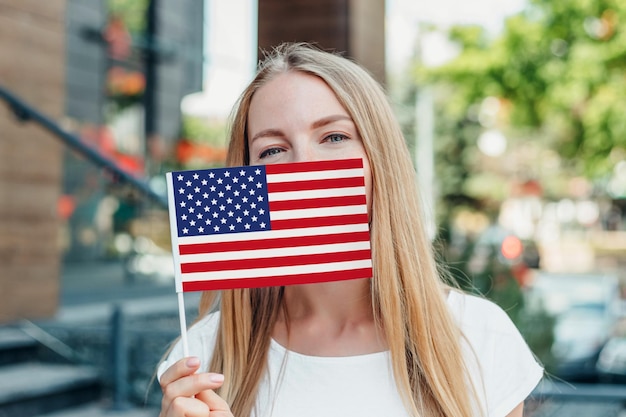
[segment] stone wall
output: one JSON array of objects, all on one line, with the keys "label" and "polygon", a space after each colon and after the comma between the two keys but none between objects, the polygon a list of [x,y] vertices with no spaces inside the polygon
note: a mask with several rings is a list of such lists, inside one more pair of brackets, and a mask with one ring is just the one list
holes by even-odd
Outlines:
[{"label": "stone wall", "polygon": [[[57,211],[62,171],[62,146],[57,139],[34,123],[20,123],[0,99],[0,323],[6,323],[21,318],[39,318],[52,316],[57,310],[60,276],[59,221]],[[35,0],[0,0],[0,87],[21,98],[46,115],[57,120],[63,115],[65,88],[65,31],[64,18],[66,4],[64,0],[45,1]]]}]

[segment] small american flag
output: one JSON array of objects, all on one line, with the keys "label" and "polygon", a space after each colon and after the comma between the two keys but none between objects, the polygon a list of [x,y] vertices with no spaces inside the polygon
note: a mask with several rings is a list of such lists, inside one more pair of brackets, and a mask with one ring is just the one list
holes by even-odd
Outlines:
[{"label": "small american flag", "polygon": [[167,173],[170,222],[176,277],[176,291],[181,292],[310,283],[372,277],[372,267],[363,164],[361,159],[341,160],[248,166],[182,171]]}]

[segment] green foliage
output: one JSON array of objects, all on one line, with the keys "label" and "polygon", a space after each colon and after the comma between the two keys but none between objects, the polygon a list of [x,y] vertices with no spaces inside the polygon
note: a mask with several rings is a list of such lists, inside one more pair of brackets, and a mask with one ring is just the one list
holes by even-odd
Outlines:
[{"label": "green foliage", "polygon": [[527,309],[521,311],[515,323],[529,346],[548,372],[552,372],[557,363],[551,352],[552,346],[554,342],[554,332],[555,318],[543,310],[537,311],[530,311]]},{"label": "green foliage", "polygon": [[428,70],[419,67],[414,74],[419,82],[435,82],[453,86],[454,90],[448,115],[462,121],[465,113],[487,96],[494,96],[510,104],[508,119],[513,127],[540,132],[550,145],[565,158],[582,161],[584,172],[591,177],[601,176],[611,171],[613,162],[607,157],[614,151],[622,152],[626,147],[626,100],[626,2],[619,0],[532,0],[530,6],[522,13],[508,19],[503,34],[495,39],[489,39],[484,31],[476,27],[455,27],[450,32],[450,38],[461,46],[462,51],[456,59],[441,67]]},{"label": "green foliage", "polygon": [[181,137],[195,143],[215,146],[218,147],[225,147],[226,139],[226,126],[224,122],[210,122],[204,119],[183,115],[181,133]]}]

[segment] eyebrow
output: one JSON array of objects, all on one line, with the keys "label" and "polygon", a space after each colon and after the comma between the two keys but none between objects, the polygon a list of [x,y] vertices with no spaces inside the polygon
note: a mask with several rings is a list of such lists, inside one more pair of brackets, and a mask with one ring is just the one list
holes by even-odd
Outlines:
[{"label": "eyebrow", "polygon": [[342,120],[346,120],[352,122],[352,120],[349,116],[345,115],[331,115],[318,120],[313,123],[312,126],[314,128],[318,128],[334,122]]},{"label": "eyebrow", "polygon": [[[345,115],[332,115],[320,119],[312,123],[311,127],[315,129],[319,128],[332,123],[338,121],[344,120],[352,122],[352,120],[349,116]],[[277,129],[271,128],[260,131],[251,138],[250,143],[254,142],[257,138],[265,137],[284,136],[283,132]]]},{"label": "eyebrow", "polygon": [[267,130],[263,130],[255,135],[251,138],[250,143],[254,142],[257,139],[262,137],[266,137],[283,136],[283,134],[280,130],[274,129],[265,129]]}]

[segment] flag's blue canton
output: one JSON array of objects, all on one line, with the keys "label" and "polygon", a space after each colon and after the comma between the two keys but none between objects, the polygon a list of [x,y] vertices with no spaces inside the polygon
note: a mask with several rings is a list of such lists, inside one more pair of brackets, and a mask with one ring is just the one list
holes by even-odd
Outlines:
[{"label": "flag's blue canton", "polygon": [[270,220],[265,166],[246,166],[241,167],[204,170],[172,172],[172,177],[178,232],[178,237],[270,230]]}]

